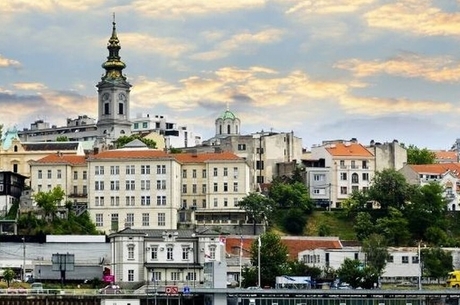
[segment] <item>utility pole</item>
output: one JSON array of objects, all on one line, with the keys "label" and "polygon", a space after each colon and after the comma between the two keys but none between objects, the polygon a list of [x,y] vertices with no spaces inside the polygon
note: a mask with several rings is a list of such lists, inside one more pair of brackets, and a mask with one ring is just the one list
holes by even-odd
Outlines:
[{"label": "utility pole", "polygon": [[258,241],[258,285],[257,285],[260,289],[261,285],[261,238],[259,234]]},{"label": "utility pole", "polygon": [[22,275],[22,281],[26,280],[25,279],[26,269],[25,265],[26,257],[26,251],[25,238],[23,235],[22,239],[23,243],[23,258]]},{"label": "utility pole", "polygon": [[421,251],[421,241],[419,241],[418,244],[418,251],[419,269],[420,269],[419,271],[418,288],[420,290],[422,290],[422,268]]}]

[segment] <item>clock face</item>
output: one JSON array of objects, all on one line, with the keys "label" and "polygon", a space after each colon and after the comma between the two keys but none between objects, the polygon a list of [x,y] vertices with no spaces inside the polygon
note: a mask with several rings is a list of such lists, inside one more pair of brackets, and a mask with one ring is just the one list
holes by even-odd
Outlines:
[{"label": "clock face", "polygon": [[126,95],[124,93],[120,93],[119,96],[119,100],[122,101],[126,101]]},{"label": "clock face", "polygon": [[104,101],[108,101],[110,98],[109,93],[104,93],[102,96],[102,100]]}]

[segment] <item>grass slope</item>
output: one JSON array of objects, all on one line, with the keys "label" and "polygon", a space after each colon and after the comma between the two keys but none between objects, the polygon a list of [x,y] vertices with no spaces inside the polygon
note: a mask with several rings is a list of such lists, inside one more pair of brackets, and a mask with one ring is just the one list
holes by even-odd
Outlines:
[{"label": "grass slope", "polygon": [[310,236],[318,236],[319,228],[322,226],[326,226],[329,232],[328,236],[338,236],[342,240],[355,240],[356,236],[353,227],[353,223],[350,221],[341,217],[340,212],[328,211],[314,211],[308,218],[306,227],[305,231],[305,235]]}]

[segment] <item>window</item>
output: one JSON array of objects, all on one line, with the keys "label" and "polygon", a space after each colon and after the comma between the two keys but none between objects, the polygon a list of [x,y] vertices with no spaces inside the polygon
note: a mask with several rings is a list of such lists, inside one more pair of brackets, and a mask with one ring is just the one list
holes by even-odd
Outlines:
[{"label": "window", "polygon": [[264,168],[264,161],[256,161],[256,169],[261,170],[265,169]]},{"label": "window", "polygon": [[135,173],[135,166],[133,165],[126,165],[126,174],[129,175],[134,175]]},{"label": "window", "polygon": [[76,194],[74,195],[78,194],[78,186],[73,186],[73,194]]},{"label": "window", "polygon": [[213,176],[216,177],[218,176],[218,168],[213,168]]},{"label": "window", "polygon": [[263,154],[264,152],[264,148],[262,147],[257,147],[256,150],[256,154]]},{"label": "window", "polygon": [[160,281],[162,280],[161,273],[162,275],[161,271],[154,271],[152,277],[154,281]]},{"label": "window", "polygon": [[139,128],[139,123],[134,123],[134,127],[132,128],[137,129]]},{"label": "window", "polygon": [[362,173],[362,180],[365,181],[369,181],[369,173]]},{"label": "window", "polygon": [[264,176],[257,176],[256,179],[257,183],[264,183]]},{"label": "window", "polygon": [[95,175],[104,175],[104,166],[95,166]]},{"label": "window", "polygon": [[171,246],[167,246],[166,251],[166,256],[167,260],[172,260],[174,259],[173,254],[173,247]]},{"label": "window", "polygon": [[356,192],[359,191],[359,187],[354,185],[354,186],[351,187],[352,192]]},{"label": "window", "polygon": [[147,226],[151,225],[149,223],[149,213],[142,213],[142,226]]},{"label": "window", "polygon": [[235,179],[238,178],[238,167],[234,167],[233,170],[233,175]]},{"label": "window", "polygon": [[119,166],[110,166],[110,171],[111,175],[119,175]]},{"label": "window", "polygon": [[38,179],[42,179],[42,170],[38,170],[37,175]]},{"label": "window", "polygon": [[233,190],[234,192],[238,192],[238,182],[234,182],[233,185]]},{"label": "window", "polygon": [[223,190],[224,192],[228,192],[228,184],[229,183],[225,182],[223,184]]},{"label": "window", "polygon": [[187,193],[187,184],[183,184],[182,187],[182,193],[185,194]]},{"label": "window", "polygon": [[225,197],[223,201],[224,203],[224,207],[227,207],[228,205],[228,199],[226,198]]},{"label": "window", "polygon": [[408,264],[409,263],[409,259],[408,256],[402,256],[402,263],[404,264]]},{"label": "window", "polygon": [[239,206],[238,205],[239,199],[235,197],[234,199],[233,197],[233,202],[234,200],[233,205],[235,207]]},{"label": "window", "polygon": [[135,190],[135,180],[126,180],[126,190]]},{"label": "window", "polygon": [[224,177],[228,176],[228,168],[226,167],[224,168],[223,169],[223,176],[226,176]]},{"label": "window", "polygon": [[313,194],[320,195],[324,195],[326,194],[326,190],[324,188],[321,188],[317,189],[313,189]]},{"label": "window", "polygon": [[131,244],[127,246],[128,248],[128,259],[130,260],[134,260],[134,246],[135,245]]},{"label": "window", "polygon": [[158,247],[154,246],[155,247],[151,247],[151,259],[153,260],[157,260],[158,258]]},{"label": "window", "polygon": [[206,208],[206,199],[203,199],[202,202],[202,208]]},{"label": "window", "polygon": [[51,170],[48,170],[47,173],[47,178],[50,179],[52,178],[52,174]]},{"label": "window", "polygon": [[346,169],[345,162],[344,160],[340,160],[340,168],[344,169],[345,167]]},{"label": "window", "polygon": [[73,174],[73,179],[76,180],[78,179],[78,171],[74,171]]},{"label": "window", "polygon": [[216,248],[215,246],[211,246],[210,248],[209,246],[209,258],[213,260],[215,259],[216,255]]},{"label": "window", "polygon": [[359,175],[357,173],[353,173],[351,176],[352,183],[359,183]]},{"label": "window", "polygon": [[202,172],[202,178],[206,178],[207,177],[207,173],[206,169],[203,169]]},{"label": "window", "polygon": [[218,207],[218,199],[216,198],[214,198],[214,204],[213,202],[214,206],[214,207]]},{"label": "window", "polygon": [[390,255],[387,260],[388,263],[393,263],[394,261],[394,256],[392,255]]},{"label": "window", "polygon": [[157,165],[157,174],[166,174],[166,165]]},{"label": "window", "polygon": [[340,175],[340,180],[344,181],[347,180],[347,173],[345,172],[341,172]]},{"label": "window", "polygon": [[126,218],[126,224],[129,228],[130,227],[134,226],[134,213],[127,213]]},{"label": "window", "polygon": [[368,169],[369,168],[368,165],[368,161],[364,160],[362,162],[362,168],[364,169]]},{"label": "window", "polygon": [[147,122],[143,122],[142,125],[143,128],[147,128],[148,127],[148,123]]},{"label": "window", "polygon": [[158,226],[165,226],[165,221],[166,217],[165,213],[158,213]]},{"label": "window", "polygon": [[314,174],[313,176],[313,180],[316,181],[325,181],[325,174]]},{"label": "window", "polygon": [[127,196],[125,197],[126,201],[126,206],[134,206],[135,204],[135,197],[133,196]]},{"label": "window", "polygon": [[151,201],[150,200],[150,196],[141,196],[141,206],[150,206]]},{"label": "window", "polygon": [[207,185],[206,184],[202,184],[202,193],[205,194],[206,194],[207,190]]},{"label": "window", "polygon": [[185,168],[182,172],[182,178],[187,178],[187,171]]},{"label": "window", "polygon": [[133,269],[129,269],[128,272],[128,280],[129,282],[133,282],[134,280],[134,271]]},{"label": "window", "polygon": [[194,169],[192,171],[192,178],[197,178],[197,171],[198,170]]},{"label": "window", "polygon": [[214,192],[218,192],[218,183],[214,183],[213,186],[213,190]]},{"label": "window", "polygon": [[150,174],[150,165],[141,165],[141,174],[148,175]]},{"label": "window", "polygon": [[100,190],[98,191],[103,191],[104,189],[104,181],[95,181],[95,189],[96,191]]},{"label": "window", "polygon": [[166,204],[166,196],[157,196],[157,206],[165,206]]},{"label": "window", "polygon": [[180,281],[180,272],[171,272],[170,274],[171,278],[170,277],[171,281]]},{"label": "window", "polygon": [[166,180],[157,180],[156,185],[157,183],[157,190],[165,190],[166,188]]},{"label": "window", "polygon": [[95,223],[96,227],[103,227],[103,214],[101,213],[97,213],[95,216]]},{"label": "window", "polygon": [[412,264],[419,264],[419,257],[417,256],[412,256]]},{"label": "window", "polygon": [[183,247],[182,250],[182,260],[189,260],[189,252],[192,250],[188,247]]},{"label": "window", "polygon": [[197,277],[196,276],[196,272],[188,272],[187,271],[186,280],[192,281],[196,281]]},{"label": "window", "polygon": [[342,186],[340,189],[340,194],[345,195],[348,193],[347,187]]},{"label": "window", "polygon": [[83,185],[83,195],[87,195],[87,185]]},{"label": "window", "polygon": [[87,180],[87,171],[83,171],[83,180]]},{"label": "window", "polygon": [[356,169],[357,168],[355,160],[352,160],[351,163],[351,167],[352,169]]},{"label": "window", "polygon": [[119,190],[119,181],[111,181],[110,184],[110,190]]},{"label": "window", "polygon": [[141,190],[150,190],[150,180],[141,180]]},{"label": "window", "polygon": [[197,186],[198,185],[194,184],[192,186],[192,193],[195,194],[197,193]]},{"label": "window", "polygon": [[238,144],[237,149],[240,151],[245,151],[246,149],[246,144]]}]

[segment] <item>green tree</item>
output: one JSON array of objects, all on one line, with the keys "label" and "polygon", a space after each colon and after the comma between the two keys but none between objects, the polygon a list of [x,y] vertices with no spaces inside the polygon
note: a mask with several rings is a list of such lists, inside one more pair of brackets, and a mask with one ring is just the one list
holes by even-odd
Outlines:
[{"label": "green tree", "polygon": [[365,289],[369,289],[374,287],[374,283],[377,283],[378,279],[378,276],[375,270],[369,266],[365,266],[358,260],[353,260],[349,258],[345,258],[345,260],[337,271],[337,274],[341,281],[350,284],[354,288],[360,287]]},{"label": "green tree", "polygon": [[354,227],[353,227],[356,234],[357,240],[361,241],[365,239],[371,235],[375,231],[374,226],[371,215],[367,212],[359,212],[356,217],[355,220]]},{"label": "green tree", "polygon": [[445,277],[447,273],[453,270],[452,255],[451,253],[442,249],[438,247],[433,247],[431,248],[423,248],[421,251],[421,260],[423,271],[423,276],[431,277],[439,279]]},{"label": "green tree", "polygon": [[123,147],[130,142],[136,139],[137,139],[143,142],[148,148],[155,149],[156,147],[156,142],[150,139],[144,138],[137,134],[133,134],[135,135],[126,136],[122,136],[120,137],[116,140],[114,142],[116,148],[121,148]]},{"label": "green tree", "polygon": [[277,207],[287,209],[293,208],[297,207],[308,213],[313,210],[313,203],[309,196],[308,190],[304,184],[299,182],[291,183],[293,184],[276,181],[271,186],[269,190],[269,196],[275,203]]},{"label": "green tree", "polygon": [[69,140],[67,136],[58,136],[56,139],[57,142],[68,142]]},{"label": "green tree", "polygon": [[445,213],[446,215],[446,203],[444,197],[444,191],[440,184],[436,183],[431,183],[420,187],[415,188],[411,197],[411,204],[406,205],[404,212],[405,217],[408,221],[409,229],[411,231],[414,240],[427,239],[426,232],[427,228],[434,227],[438,227],[443,230],[446,226]]},{"label": "green tree", "polygon": [[240,201],[238,202],[237,206],[244,210],[249,218],[253,223],[253,234],[256,235],[256,224],[267,220],[269,221],[274,210],[274,202],[269,198],[259,193],[251,192],[245,197]]},{"label": "green tree", "polygon": [[39,207],[43,209],[46,219],[50,219],[53,220],[58,207],[60,203],[64,198],[65,194],[61,187],[58,186],[47,192],[39,192],[34,195],[34,199]]},{"label": "green tree", "polygon": [[309,276],[313,279],[317,279],[321,276],[322,272],[321,268],[313,266],[310,266],[305,263],[301,261],[295,260],[289,260],[287,263],[287,269],[285,273],[286,275],[297,276]]},{"label": "green tree", "polygon": [[366,256],[366,262],[368,266],[375,270],[378,276],[380,277],[387,263],[387,259],[389,255],[387,246],[387,242],[383,235],[376,234],[370,234],[367,238],[363,240],[362,249]]},{"label": "green tree", "polygon": [[10,287],[10,284],[16,275],[14,271],[12,269],[8,268],[9,269],[4,270],[3,275],[4,280],[7,282],[7,287]]},{"label": "green tree", "polygon": [[391,207],[397,208],[399,211],[403,208],[409,196],[408,190],[409,186],[404,176],[400,173],[393,169],[387,169],[376,173],[375,177],[373,178],[373,182],[368,191],[368,196],[370,200],[377,201],[380,205],[382,209],[386,210]]},{"label": "green tree", "polygon": [[390,245],[395,246],[400,246],[407,245],[409,240],[411,236],[408,227],[408,221],[399,210],[390,207],[389,212],[387,217],[377,219],[376,224],[376,232],[378,232],[385,237]]},{"label": "green tree", "polygon": [[436,155],[434,152],[430,151],[426,148],[420,149],[417,146],[410,144],[406,150],[407,150],[407,163],[410,164],[434,164],[436,159]]},{"label": "green tree", "polygon": [[[286,245],[282,243],[280,236],[275,233],[268,232],[260,236],[261,245],[260,248],[260,254],[261,280],[260,287],[268,286],[273,287],[275,283],[276,276],[280,276],[286,272],[288,250]],[[251,262],[253,267],[258,267],[258,262],[259,244],[257,238],[251,246],[250,252],[251,256]]]}]

